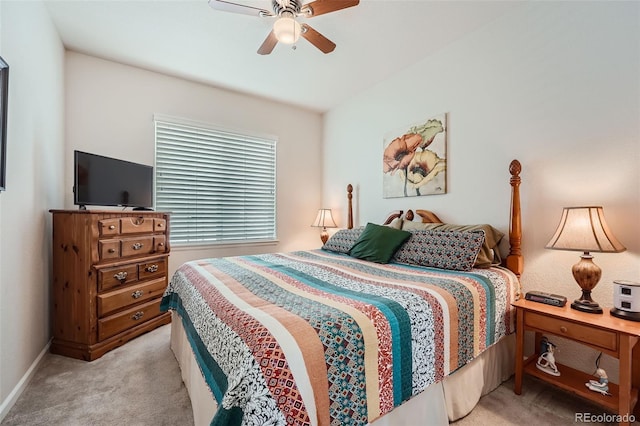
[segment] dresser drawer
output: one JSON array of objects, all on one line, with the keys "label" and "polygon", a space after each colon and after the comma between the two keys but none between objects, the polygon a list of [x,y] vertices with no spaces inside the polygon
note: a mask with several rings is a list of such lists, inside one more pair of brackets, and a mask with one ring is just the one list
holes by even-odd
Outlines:
[{"label": "dresser drawer", "polygon": [[104,219],[98,221],[99,233],[101,237],[118,235],[120,232],[120,218],[114,219]]},{"label": "dresser drawer", "polygon": [[166,259],[160,259],[145,263],[139,263],[138,274],[140,280],[157,277],[162,277],[166,276],[167,272],[167,263]]},{"label": "dresser drawer", "polygon": [[144,236],[140,237],[123,239],[121,241],[121,257],[138,256],[153,253],[154,251],[154,243],[153,236]]},{"label": "dresser drawer", "polygon": [[155,235],[154,238],[154,249],[156,253],[165,253],[166,251],[166,239],[165,235]]},{"label": "dresser drawer", "polygon": [[128,285],[138,281],[138,264],[136,263],[131,264],[118,267],[106,268],[98,270],[98,290],[99,292],[114,288],[119,286]]},{"label": "dresser drawer", "polygon": [[158,218],[154,218],[154,232],[165,232],[166,230],[166,220],[164,219]]},{"label": "dresser drawer", "polygon": [[112,291],[98,295],[98,315],[101,317],[116,311],[147,300],[162,296],[166,286],[166,281],[164,277],[144,282],[139,284]]},{"label": "dresser drawer", "polygon": [[98,320],[98,340],[103,340],[113,336],[121,332],[144,322],[161,314],[160,307],[161,297],[151,301],[131,308],[121,312]]},{"label": "dresser drawer", "polygon": [[150,233],[154,231],[154,218],[145,218],[141,216],[139,217],[125,217],[120,219],[121,231],[122,234],[145,233]]},{"label": "dresser drawer", "polygon": [[102,260],[117,259],[121,256],[121,244],[120,240],[100,240],[98,243],[99,258]]},{"label": "dresser drawer", "polygon": [[541,331],[545,331],[561,337],[565,337],[598,347],[604,348],[615,352],[618,350],[617,335],[615,332],[601,329],[555,318],[550,317],[532,312],[526,312],[524,318],[524,323],[525,327],[531,327]]}]

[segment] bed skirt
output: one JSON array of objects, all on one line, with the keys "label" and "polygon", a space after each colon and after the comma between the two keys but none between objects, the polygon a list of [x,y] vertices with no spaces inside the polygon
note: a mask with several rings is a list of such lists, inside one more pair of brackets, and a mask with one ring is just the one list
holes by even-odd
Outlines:
[{"label": "bed skirt", "polygon": [[[415,424],[417,419],[423,419],[431,425],[445,425],[467,415],[475,406],[481,397],[495,389],[504,381],[510,378],[514,371],[514,358],[515,338],[512,334],[502,339],[468,364],[443,380],[442,382],[429,386],[426,390],[375,421],[371,426],[389,426]],[[182,321],[176,312],[172,310],[171,335],[171,347],[181,368],[181,375],[190,396],[195,426],[209,425],[216,411],[217,404],[200,371],[182,325]]]}]

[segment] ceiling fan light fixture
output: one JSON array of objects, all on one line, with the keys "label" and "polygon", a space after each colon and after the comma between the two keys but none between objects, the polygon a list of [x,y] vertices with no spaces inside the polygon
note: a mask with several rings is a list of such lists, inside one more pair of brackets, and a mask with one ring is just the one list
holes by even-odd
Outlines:
[{"label": "ceiling fan light fixture", "polygon": [[282,16],[276,20],[273,26],[273,30],[276,37],[279,42],[287,44],[293,44],[297,42],[300,36],[301,32],[301,26],[293,17],[284,15],[286,16]]}]

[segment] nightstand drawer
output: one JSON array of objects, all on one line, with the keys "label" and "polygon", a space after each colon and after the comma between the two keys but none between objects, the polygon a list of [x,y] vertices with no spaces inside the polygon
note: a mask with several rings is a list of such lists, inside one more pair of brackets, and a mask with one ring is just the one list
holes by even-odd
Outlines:
[{"label": "nightstand drawer", "polygon": [[592,326],[579,324],[569,321],[567,321],[532,312],[526,312],[524,316],[524,323],[525,327],[529,327],[548,332],[558,336],[567,338],[616,352],[618,350],[617,333],[597,328]]}]

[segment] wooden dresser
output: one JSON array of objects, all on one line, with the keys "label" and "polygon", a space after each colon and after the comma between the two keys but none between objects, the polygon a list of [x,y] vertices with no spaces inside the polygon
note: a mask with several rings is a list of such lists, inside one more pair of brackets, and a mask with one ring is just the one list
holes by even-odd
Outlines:
[{"label": "wooden dresser", "polygon": [[169,237],[169,214],[159,212],[76,210],[51,210],[53,220],[52,335],[51,352],[57,354],[90,361],[97,359],[110,350],[138,336],[170,321],[170,313],[160,313],[160,301],[167,284],[168,258],[170,250]]}]

